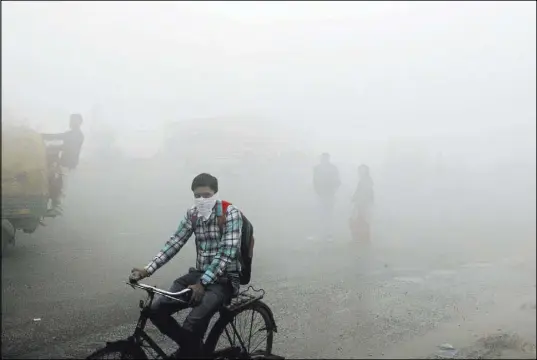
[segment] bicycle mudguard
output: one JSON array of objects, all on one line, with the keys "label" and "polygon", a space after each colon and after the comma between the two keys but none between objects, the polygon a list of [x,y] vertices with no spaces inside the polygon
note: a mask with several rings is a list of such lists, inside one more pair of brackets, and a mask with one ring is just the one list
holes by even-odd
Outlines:
[{"label": "bicycle mudguard", "polygon": [[276,333],[278,332],[277,327],[272,310],[270,308],[268,305],[261,301],[259,301],[256,303],[256,307],[257,306],[264,308],[267,312],[269,316],[273,327],[273,331]]},{"label": "bicycle mudguard", "polygon": [[[276,333],[278,332],[276,323],[274,317],[273,313],[270,307],[262,301],[260,300],[256,300],[250,304],[246,305],[247,306],[256,306],[264,309],[267,313],[272,326],[272,330]],[[229,317],[233,317],[235,314],[233,308],[232,310],[228,310],[227,316],[221,316],[217,323],[221,321],[226,322],[224,321],[228,321]],[[243,308],[242,306],[238,308],[239,310]]]}]

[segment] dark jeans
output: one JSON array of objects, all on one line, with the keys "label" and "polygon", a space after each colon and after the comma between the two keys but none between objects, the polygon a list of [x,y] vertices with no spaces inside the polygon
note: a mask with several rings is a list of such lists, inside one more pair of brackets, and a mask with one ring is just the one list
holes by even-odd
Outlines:
[{"label": "dark jeans", "polygon": [[318,196],[318,202],[319,209],[318,213],[319,217],[317,221],[320,226],[318,230],[322,236],[331,236],[333,231],[333,216],[336,199],[334,194],[323,194]]},{"label": "dark jeans", "polygon": [[[209,285],[205,288],[205,293],[200,304],[193,307],[191,311],[184,321],[183,326],[180,326],[172,316],[175,313],[188,307],[188,305],[182,303],[163,296],[157,295],[151,306],[150,318],[154,325],[163,333],[179,344],[182,353],[186,355],[195,355],[199,354],[202,340],[212,317],[231,297],[232,293],[232,289],[231,285],[227,279],[223,279],[217,283]],[[172,292],[177,292],[184,289],[190,285],[198,283],[203,272],[192,269],[189,273],[175,280],[169,291]]]}]

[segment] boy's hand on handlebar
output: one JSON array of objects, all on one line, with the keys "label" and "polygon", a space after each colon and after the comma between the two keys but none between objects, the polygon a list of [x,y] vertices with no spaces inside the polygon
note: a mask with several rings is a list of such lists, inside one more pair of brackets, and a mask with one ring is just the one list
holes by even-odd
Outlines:
[{"label": "boy's hand on handlebar", "polygon": [[200,303],[203,297],[205,292],[205,288],[202,284],[198,283],[193,285],[188,286],[192,291],[190,302],[191,305],[196,305]]},{"label": "boy's hand on handlebar", "polygon": [[149,276],[149,275],[146,269],[133,268],[129,277],[129,281],[132,283],[138,282],[139,281]]}]

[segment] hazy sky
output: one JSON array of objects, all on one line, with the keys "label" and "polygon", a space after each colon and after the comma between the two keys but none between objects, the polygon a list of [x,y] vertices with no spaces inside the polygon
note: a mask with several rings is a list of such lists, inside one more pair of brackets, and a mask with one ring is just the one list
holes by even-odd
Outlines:
[{"label": "hazy sky", "polygon": [[295,122],[329,135],[348,136],[350,129],[357,127],[371,137],[446,132],[481,131],[486,128],[514,124],[535,127],[536,2],[253,2],[3,2],[2,6],[2,81],[3,105],[31,113],[43,107],[87,113],[97,104],[110,121],[134,124],[150,120],[156,122],[184,118],[241,114]]}]

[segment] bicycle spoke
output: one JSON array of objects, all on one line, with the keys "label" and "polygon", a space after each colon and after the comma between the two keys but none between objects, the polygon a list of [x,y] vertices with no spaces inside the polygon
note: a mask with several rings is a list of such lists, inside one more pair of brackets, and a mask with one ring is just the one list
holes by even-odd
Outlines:
[{"label": "bicycle spoke", "polygon": [[[268,330],[263,317],[260,313],[254,310],[241,312],[232,320],[237,332],[233,331],[231,324],[228,324],[224,330],[225,335],[220,338],[217,345],[217,350],[236,347],[241,347],[239,339],[241,339],[248,353],[250,353],[261,347],[260,351],[265,351],[264,346],[268,338]],[[227,342],[230,344],[223,344]]]},{"label": "bicycle spoke", "polygon": [[230,344],[233,344],[235,341],[235,332],[232,331],[233,335],[233,340],[231,340],[231,336],[230,335],[227,326],[224,330]]},{"label": "bicycle spoke", "polygon": [[[255,347],[249,349],[249,353],[251,353],[258,349],[258,346],[265,342],[266,342],[267,338],[266,334],[257,344]],[[265,350],[267,349],[262,349]]]},{"label": "bicycle spoke", "polygon": [[252,310],[252,314],[250,324],[250,328],[248,342],[248,349],[249,353],[251,351],[250,349],[252,334],[252,330],[254,318],[254,313]]}]

